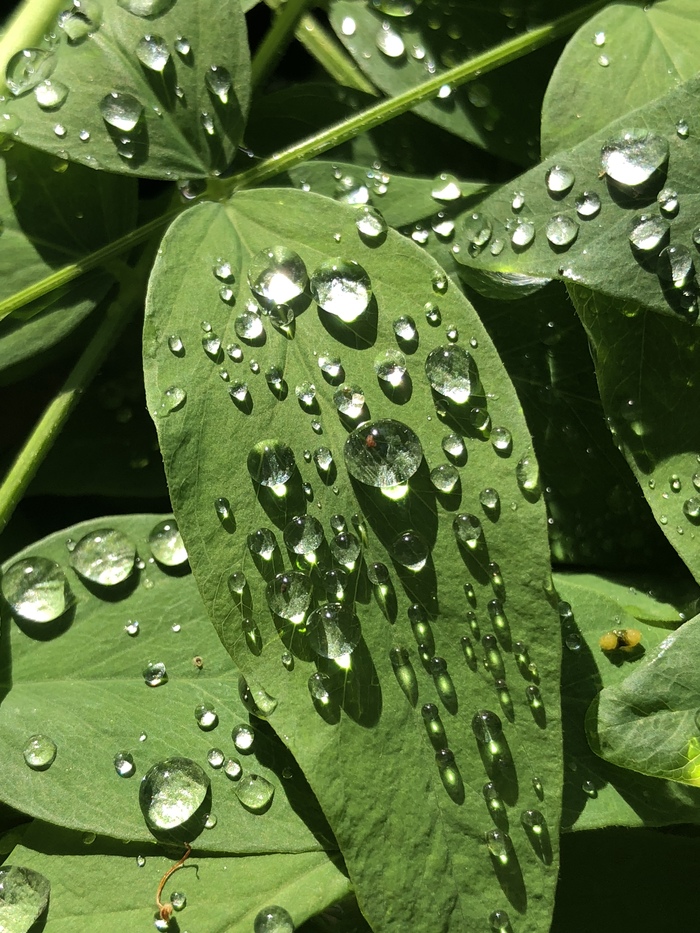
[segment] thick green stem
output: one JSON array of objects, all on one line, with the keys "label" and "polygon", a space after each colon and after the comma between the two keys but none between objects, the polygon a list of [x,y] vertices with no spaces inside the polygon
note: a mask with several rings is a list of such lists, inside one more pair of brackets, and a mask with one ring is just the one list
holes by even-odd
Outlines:
[{"label": "thick green stem", "polygon": [[296,38],[334,80],[341,85],[361,91],[376,96],[377,92],[375,87],[365,77],[345,51],[321,25],[315,17],[306,13],[301,19],[295,33]]},{"label": "thick green stem", "polygon": [[435,98],[442,86],[456,87],[497,68],[557,39],[570,34],[606,4],[607,0],[597,0],[587,6],[505,42],[396,96],[383,101],[325,130],[265,159],[250,169],[231,177],[226,183],[231,192],[260,184],[288,169],[319,155],[413,108],[423,102]]},{"label": "thick green stem", "polygon": [[65,423],[136,309],[142,302],[147,277],[153,257],[153,250],[147,250],[137,268],[123,267],[119,295],[103,310],[103,319],[59,391],[49,403],[17,455],[0,487],[0,533],[5,528],[32,479],[51,448]]},{"label": "thick green stem", "polygon": [[272,72],[277,61],[293,37],[297,23],[312,0],[288,0],[274,16],[272,25],[253,57],[251,77],[253,89],[258,89],[263,85]]}]

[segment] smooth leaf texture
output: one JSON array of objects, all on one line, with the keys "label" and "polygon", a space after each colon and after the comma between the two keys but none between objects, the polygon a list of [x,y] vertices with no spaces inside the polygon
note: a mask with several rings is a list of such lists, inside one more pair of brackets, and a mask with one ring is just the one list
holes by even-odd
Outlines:
[{"label": "smooth leaf texture", "polygon": [[[180,856],[177,849],[167,853],[155,846],[117,841],[101,837],[88,843],[81,834],[34,821],[7,858],[8,863],[36,870],[51,881],[51,896],[45,929],[46,933],[91,933],[97,927],[105,933],[152,930],[156,889],[163,874]],[[206,857],[196,847],[186,865],[169,879],[162,896],[166,901],[174,890],[186,894],[186,908],[172,916],[181,929],[251,933],[255,916],[262,908],[275,904],[289,911],[296,926],[349,892],[348,880],[323,851],[292,854],[275,853],[250,857]],[[139,856],[146,860],[142,867],[136,862]]]},{"label": "smooth leaf texture", "polygon": [[226,4],[225,10],[214,0],[162,4],[163,14],[145,17],[129,12],[128,1],[106,0],[83,14],[82,10],[58,21],[54,30],[58,39],[43,67],[55,87],[66,88],[66,96],[58,106],[41,107],[35,95],[34,80],[19,83],[19,95],[6,102],[6,130],[27,144],[66,159],[112,172],[164,179],[205,176],[222,172],[230,163],[242,135],[250,94],[250,64],[244,15],[239,3]]},{"label": "smooth leaf texture", "polygon": [[700,787],[700,719],[698,715],[700,686],[697,658],[700,644],[700,618],[696,617],[665,638],[648,656],[648,661],[616,685],[603,690],[596,704],[590,710],[586,720],[590,740],[597,753],[614,764],[654,777],[661,777],[696,787]]},{"label": "smooth leaf texture", "polygon": [[[0,799],[25,813],[68,828],[143,842],[153,841],[139,808],[139,780],[152,765],[171,756],[190,757],[207,770],[212,784],[212,810],[219,822],[196,839],[197,850],[244,854],[312,850],[325,846],[312,832],[323,833],[324,821],[295,764],[264,723],[256,722],[253,756],[240,756],[231,739],[231,728],[250,719],[239,697],[229,659],[212,630],[191,575],[165,573],[152,559],[146,541],[159,516],[130,516],[87,522],[41,541],[16,557],[41,556],[57,561],[64,569],[77,602],[46,634],[27,634],[2,607],[3,699],[0,709],[0,741],[6,750],[0,783]],[[117,588],[85,586],[68,564],[67,541],[75,542],[91,530],[107,527],[122,530],[136,545],[146,566]],[[219,746],[227,756],[241,760],[244,774],[259,773],[275,786],[275,797],[267,813],[257,815],[244,809],[235,795],[235,783],[207,764],[207,750]],[[55,761],[47,771],[31,771],[21,753],[32,734],[48,734],[59,748]],[[170,681],[158,687],[147,687],[141,672],[151,660],[165,663]],[[215,707],[220,724],[205,732],[197,726],[193,710],[202,703]],[[119,778],[113,764],[114,755],[125,750],[133,755],[137,770],[131,778]],[[133,618],[141,622],[138,636],[130,637],[123,627]],[[283,781],[280,773],[291,767],[293,778]],[[204,659],[201,670],[192,663],[195,655]],[[325,847],[334,847],[327,829]],[[303,813],[309,826],[294,811]]]},{"label": "smooth leaf texture", "polygon": [[[656,604],[658,615],[671,616],[668,606],[644,595],[644,589],[663,589],[663,584],[655,577],[627,578],[627,586],[591,574],[560,573],[555,575],[555,585],[560,596],[571,608],[571,614],[562,606],[562,637],[564,644],[562,667],[562,711],[564,727],[565,776],[562,823],[565,830],[599,829],[610,825],[651,826],[698,822],[699,789],[644,775],[602,759],[592,752],[586,736],[585,721],[587,711],[601,689],[615,691],[667,637],[670,618],[664,625],[650,624],[628,613],[624,604],[631,600],[645,604],[644,615],[650,615],[649,602]],[[598,646],[601,636],[613,629],[635,628],[642,633],[642,649],[629,653],[618,651],[607,654]],[[687,590],[687,581],[671,577],[665,582],[668,589]],[[676,625],[680,613],[675,609]]]},{"label": "smooth leaf texture", "polygon": [[[328,18],[338,37],[367,76],[388,95],[400,93],[440,71],[473,57],[524,30],[584,5],[573,0],[539,3],[535,14],[521,5],[484,4],[476,0],[462,0],[457,4],[440,3],[416,5],[414,12],[405,17],[384,16],[361,0],[332,0]],[[550,46],[530,53],[526,62],[511,62],[459,89],[446,89],[446,95],[416,108],[416,112],[431,122],[468,141],[517,164],[528,164],[537,160],[540,107],[548,79],[559,52],[559,47]]]},{"label": "smooth leaf texture", "polygon": [[[513,388],[472,308],[447,280],[434,289],[435,262],[392,230],[377,246],[362,242],[355,226],[357,210],[312,194],[286,189],[237,194],[228,204],[201,204],[184,214],[167,233],[149,285],[144,346],[148,406],[156,416],[172,499],[201,591],[222,640],[247,678],[279,701],[269,720],[301,765],[337,837],[363,912],[375,931],[456,931],[485,925],[492,910],[507,909],[519,931],[542,930],[549,922],[555,873],[560,782],[558,688],[560,652],[557,622],[542,590],[549,568],[544,509],[534,489],[526,499],[515,482],[515,464],[530,442]],[[312,652],[306,630],[271,618],[265,594],[267,581],[289,564],[281,534],[292,516],[317,516],[330,542],[332,515],[341,515],[351,533],[364,535],[364,549],[343,590],[361,628],[361,640],[347,662],[326,661]],[[253,255],[272,245],[296,250],[311,274],[320,262],[339,255],[359,262],[370,278],[375,297],[354,324],[346,324],[299,295],[292,329],[284,336],[263,316],[262,335],[245,344],[233,327],[252,296],[245,282]],[[341,378],[361,385],[371,417],[395,419],[418,433],[424,457],[404,497],[392,502],[377,488],[349,480],[342,454],[348,431],[331,399]],[[423,368],[428,351],[447,344],[444,326],[458,326],[462,348],[471,346],[481,382],[472,401],[488,408],[494,426],[508,425],[513,449],[500,456],[476,426],[469,406],[433,401]],[[494,828],[481,791],[488,778],[470,724],[476,709],[500,710],[515,770],[490,768],[509,805],[508,820],[514,848],[503,865],[491,859],[483,834]],[[467,665],[459,637],[473,636],[477,665],[483,651],[466,615],[473,607],[481,636],[493,632],[487,605],[495,596],[485,561],[497,562],[503,575],[510,632],[500,633],[514,723],[500,709],[491,674]],[[246,460],[253,445],[266,438],[282,441],[292,448],[297,467],[279,495],[252,482]],[[405,344],[408,372],[397,389],[382,389],[372,366],[377,354],[398,347],[391,323],[404,313],[415,316],[418,338]],[[469,457],[452,494],[437,495],[427,470],[447,463],[440,442],[451,429],[463,433]],[[427,614],[435,644],[422,650],[445,659],[453,688],[423,671],[406,613],[413,602]],[[230,383],[247,382],[248,400],[235,405],[217,366],[202,349],[201,320],[227,345],[242,342],[243,360],[224,364]],[[459,774],[440,775],[419,709],[427,702],[437,704]],[[414,573],[388,555],[394,538],[411,528],[420,530],[432,551],[423,568]],[[472,557],[460,554],[451,525],[458,512],[475,513],[483,524],[486,547]],[[528,685],[507,648],[521,638],[538,669],[544,706],[532,711],[525,700]],[[540,809],[547,819],[546,846],[538,858],[520,824],[521,811]],[[262,527],[273,528],[278,548],[270,562],[252,560],[245,536]],[[406,648],[416,680],[404,696],[389,661],[393,646]],[[322,573],[334,566],[324,545],[317,548],[318,568],[293,555],[323,603]],[[224,304],[213,268],[222,259],[232,264],[234,295]],[[390,568],[388,589],[372,594],[365,567],[376,560]],[[237,525],[233,536],[220,526],[213,504],[217,496],[228,497]],[[259,626],[263,649],[251,653],[242,634],[241,610]],[[238,606],[226,587],[230,572],[245,572],[249,589]],[[344,375],[326,380],[317,363],[321,353],[338,354]],[[322,445],[331,449],[335,466],[326,477],[317,471],[310,452]],[[163,394],[171,385],[187,392],[186,402],[163,417]],[[304,413],[294,389],[307,380],[316,384],[316,400]],[[308,679],[319,672],[329,697],[314,708]],[[486,486],[499,492],[501,505],[488,514],[478,497]],[[443,326],[432,328],[425,318],[425,302],[439,303]],[[167,336],[177,332],[186,350],[179,358],[168,351]],[[282,382],[270,387],[264,375],[272,364],[283,369]],[[531,781],[541,777],[546,796],[539,802]],[[281,663],[285,648],[293,658],[293,671]],[[464,596],[467,583],[473,587],[472,603]]]},{"label": "smooth leaf texture", "polygon": [[571,294],[595,350],[597,376],[604,407],[616,440],[635,474],[659,525],[697,580],[700,576],[700,540],[697,529],[700,503],[696,482],[700,485],[700,429],[693,415],[694,405],[700,402],[697,385],[692,376],[700,362],[700,344],[695,331],[684,322],[656,314],[646,309],[606,299],[582,288],[571,287]]},{"label": "smooth leaf texture", "polygon": [[700,11],[694,0],[665,0],[660,3],[613,2],[590,19],[570,40],[553,71],[542,106],[541,147],[543,156],[574,146],[613,120],[654,100],[694,75],[698,69],[697,45],[700,40]]},{"label": "smooth leaf texture", "polygon": [[[94,173],[81,166],[71,165],[16,143],[4,152],[0,172],[0,216],[3,226],[0,238],[0,298],[6,298],[49,275],[57,268],[77,261],[87,254],[128,232],[136,223],[137,203],[136,183],[132,180]],[[72,284],[66,291],[45,297],[41,309],[32,304],[16,315],[0,322],[0,380],[10,379],[19,366],[63,340],[94,308],[113,282],[113,277],[105,271]]]},{"label": "smooth leaf texture", "polygon": [[[462,236],[456,256],[470,284],[479,290],[504,283],[517,293],[518,276],[555,278],[586,287],[600,295],[648,308],[675,320],[697,317],[692,282],[676,288],[659,276],[664,265],[656,260],[663,243],[636,258],[629,240],[630,230],[642,215],[660,216],[656,199],[664,186],[676,192],[679,208],[676,214],[667,210],[665,220],[670,226],[670,244],[690,250],[691,259],[698,253],[691,236],[697,225],[697,201],[700,137],[691,130],[687,139],[678,135],[675,124],[682,118],[695,128],[700,86],[700,78],[695,77],[663,97],[619,119],[570,150],[560,152],[484,201],[480,208],[493,225],[489,243],[479,250],[472,249],[467,236]],[[622,140],[626,132],[651,133],[668,141],[669,159],[649,180],[648,186],[623,192],[609,179],[602,178],[601,147]],[[568,248],[553,245],[546,236],[548,222],[561,215],[578,224],[577,237]],[[558,165],[569,169],[576,179],[567,194],[550,194],[544,181],[548,171]],[[599,214],[582,218],[577,215],[576,201],[587,190],[601,199]],[[534,224],[534,237],[529,246],[517,246],[523,221]],[[525,205],[513,210],[514,191],[523,193]]]},{"label": "smooth leaf texture", "polygon": [[[287,174],[295,186],[341,201],[358,204],[367,203],[377,208],[390,226],[399,227],[426,221],[422,228],[428,229],[452,218],[453,214],[486,194],[490,186],[478,181],[463,181],[452,177],[428,179],[397,174],[388,174],[374,168],[364,168],[356,164],[313,160],[290,170]],[[455,198],[438,199],[431,192],[446,189],[452,182],[462,193]]]}]

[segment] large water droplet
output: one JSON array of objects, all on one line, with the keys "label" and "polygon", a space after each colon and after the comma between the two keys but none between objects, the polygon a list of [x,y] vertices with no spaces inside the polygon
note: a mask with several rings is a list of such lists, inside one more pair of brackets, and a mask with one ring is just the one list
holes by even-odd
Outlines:
[{"label": "large water droplet", "polygon": [[477,376],[473,359],[467,350],[459,346],[444,346],[436,348],[429,353],[425,363],[425,371],[432,389],[441,395],[459,404],[463,404],[469,401],[476,384]]},{"label": "large water droplet", "polygon": [[28,868],[4,864],[0,869],[0,930],[10,933],[24,933],[34,928],[35,921],[42,915],[47,908],[50,894],[50,883],[44,876]]},{"label": "large water droplet", "polygon": [[466,214],[462,222],[462,232],[471,245],[478,248],[486,245],[491,237],[493,229],[491,220],[484,214],[476,212]]},{"label": "large water droplet", "polygon": [[668,246],[661,250],[658,261],[657,271],[659,278],[666,282],[672,287],[677,289],[684,288],[688,283],[694,271],[694,264],[692,255],[689,249],[682,245],[677,246]]},{"label": "large water droplet", "polygon": [[61,568],[56,562],[40,557],[34,557],[15,562],[3,575],[0,586],[3,596],[13,614],[29,621],[40,623],[51,622],[60,617],[74,601],[66,576]]},{"label": "large water droplet", "polygon": [[601,208],[601,199],[595,192],[585,191],[576,199],[575,205],[578,216],[583,219],[590,219],[597,216]]},{"label": "large water droplet", "polygon": [[453,529],[458,542],[471,549],[477,548],[483,540],[483,529],[480,520],[474,515],[467,513],[461,513],[453,520]]},{"label": "large water droplet", "polygon": [[515,250],[523,250],[529,247],[534,241],[536,232],[534,224],[530,221],[518,218],[512,228],[511,238],[511,242]]},{"label": "large water droplet", "polygon": [[383,381],[394,387],[400,385],[404,377],[406,370],[406,359],[404,354],[399,350],[387,350],[375,357],[374,364],[374,370],[378,378]]},{"label": "large water droplet", "polygon": [[315,270],[311,277],[310,286],[313,298],[323,310],[336,316],[345,323],[350,323],[356,320],[366,311],[372,296],[372,289],[369,277],[363,267],[355,261],[338,258],[324,261]]},{"label": "large water droplet", "polygon": [[175,0],[118,0],[118,5],[129,12],[140,17],[147,18],[160,16],[173,6]]},{"label": "large water droplet", "polygon": [[139,804],[146,823],[152,832],[176,830],[194,818],[198,817],[207,799],[210,788],[210,780],[202,768],[193,760],[182,757],[173,757],[153,765],[144,776],[139,787]]},{"label": "large water droplet", "polygon": [[308,283],[308,277],[305,264],[297,253],[283,246],[273,246],[262,250],[252,258],[248,271],[248,283],[254,294],[267,306],[285,304],[300,296],[304,291]]},{"label": "large water droplet", "polygon": [[314,554],[324,540],[324,533],[321,524],[315,517],[307,515],[293,517],[285,528],[283,533],[284,541],[288,549],[299,555],[308,557]]},{"label": "large water droplet", "polygon": [[243,806],[248,810],[254,813],[264,812],[271,804],[275,793],[275,787],[263,777],[256,774],[249,774],[241,780],[236,789],[236,795]]},{"label": "large water droplet", "polygon": [[270,610],[278,616],[295,624],[303,623],[310,605],[312,596],[312,586],[308,577],[303,574],[295,572],[291,572],[277,575],[268,585],[266,591],[266,597]]},{"label": "large water droplet", "polygon": [[348,436],[344,446],[344,455],[346,467],[351,476],[367,485],[383,488],[395,486],[406,483],[419,467],[423,456],[422,447],[416,434],[403,423],[389,419],[384,419],[367,423],[356,429]]},{"label": "large water droplet", "polygon": [[381,213],[373,207],[367,206],[363,206],[358,209],[358,215],[355,221],[356,226],[361,237],[372,242],[380,239],[386,236],[388,230],[388,226]]},{"label": "large water droplet", "polygon": [[136,54],[140,62],[147,68],[158,73],[163,72],[167,64],[170,57],[170,51],[165,40],[162,36],[149,34],[143,37],[136,46]]},{"label": "large water droplet", "polygon": [[548,169],[545,176],[545,180],[547,189],[550,194],[556,197],[560,197],[568,193],[571,189],[575,181],[575,176],[572,170],[566,166],[558,164]]},{"label": "large water droplet", "polygon": [[669,158],[669,145],[666,138],[644,130],[632,130],[619,137],[606,141],[601,150],[601,165],[604,172],[614,183],[624,188],[634,188],[647,183],[656,173],[660,173]]},{"label": "large water droplet", "polygon": [[391,554],[395,561],[413,572],[418,572],[424,568],[430,554],[430,548],[425,538],[417,531],[409,530],[398,536],[393,542],[390,549]]},{"label": "large water droplet", "polygon": [[572,245],[578,236],[579,226],[577,222],[567,215],[563,214],[556,214],[547,223],[545,229],[546,236],[550,244],[554,247],[560,249],[565,249]]},{"label": "large water droplet", "polygon": [[232,85],[232,78],[230,72],[224,67],[220,65],[212,65],[205,73],[205,84],[212,94],[219,99],[222,104],[227,104],[229,99],[229,95]]},{"label": "large water droplet", "polygon": [[27,48],[16,53],[9,59],[6,69],[5,76],[6,84],[13,95],[20,96],[30,91],[51,76],[56,66],[56,55],[52,52],[35,48]]},{"label": "large water droplet", "polygon": [[59,109],[65,101],[69,93],[69,89],[66,85],[59,81],[46,80],[38,84],[34,89],[34,95],[38,105],[44,110],[51,111]]},{"label": "large water droplet", "polygon": [[250,475],[254,482],[262,486],[272,487],[284,485],[291,477],[295,469],[295,460],[293,452],[289,446],[278,440],[271,439],[260,441],[251,449],[247,459],[247,467]]},{"label": "large water droplet", "polygon": [[155,526],[149,534],[148,542],[153,556],[159,564],[168,567],[175,567],[183,565],[188,559],[188,557],[177,523],[174,519],[166,519]]},{"label": "large water droplet", "polygon": [[102,117],[107,124],[120,132],[129,133],[134,131],[143,116],[144,107],[132,94],[112,91],[100,100],[99,107]]},{"label": "large water droplet", "polygon": [[431,196],[437,200],[444,202],[451,202],[459,199],[462,195],[461,188],[458,179],[452,175],[445,173],[441,173],[434,179],[431,191]]},{"label": "large water droplet", "polygon": [[136,555],[136,548],[132,541],[120,531],[106,528],[93,531],[84,536],[76,545],[71,555],[71,564],[78,574],[88,581],[104,586],[113,586],[126,581],[133,571]]},{"label": "large water droplet", "polygon": [[255,916],[253,927],[253,933],[293,933],[295,927],[292,919],[289,913],[283,908],[275,905],[264,908]]},{"label": "large water droplet", "polygon": [[493,742],[497,742],[502,734],[502,723],[500,719],[496,714],[489,710],[479,710],[474,716],[472,720],[472,729],[478,742],[485,745]]},{"label": "large water droplet", "polygon": [[57,754],[57,747],[55,742],[48,736],[41,734],[35,734],[29,738],[23,750],[23,756],[26,763],[32,770],[41,771],[48,769],[53,763]]},{"label": "large water droplet", "polygon": [[310,645],[317,654],[324,658],[335,659],[352,653],[359,643],[361,636],[361,631],[359,622],[352,609],[340,603],[329,603],[311,613],[307,621],[307,632]]},{"label": "large water droplet", "polygon": [[642,215],[633,220],[629,236],[629,241],[633,250],[640,253],[647,254],[659,251],[668,240],[670,232],[670,224],[661,217],[655,216]]},{"label": "large water droplet", "polygon": [[334,392],[333,401],[336,408],[340,413],[346,416],[350,419],[358,419],[365,409],[365,398],[363,390],[359,386],[345,383]]},{"label": "large water droplet", "polygon": [[376,38],[376,44],[378,49],[387,57],[393,59],[401,58],[405,53],[405,46],[401,35],[387,22],[383,22],[378,32]]}]

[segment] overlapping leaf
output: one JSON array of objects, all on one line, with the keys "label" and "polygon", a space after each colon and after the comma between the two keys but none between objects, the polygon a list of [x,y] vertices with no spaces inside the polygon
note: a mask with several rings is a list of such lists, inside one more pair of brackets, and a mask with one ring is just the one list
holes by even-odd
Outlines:
[{"label": "overlapping leaf", "polygon": [[[338,838],[360,905],[375,930],[455,931],[486,923],[492,910],[507,908],[519,930],[538,930],[549,923],[557,837],[559,771],[558,718],[558,626],[541,588],[549,567],[544,514],[535,483],[525,496],[516,483],[516,461],[529,450],[529,439],[514,391],[475,313],[429,257],[395,233],[363,241],[357,233],[357,210],[299,190],[267,190],[236,195],[228,204],[203,204],[184,214],[168,232],[149,287],[144,351],[149,407],[156,417],[171,491],[196,578],[222,640],[248,679],[279,701],[269,721],[300,763]],[[329,542],[340,520],[365,544],[342,590],[361,626],[361,641],[346,662],[327,661],[311,653],[304,630],[272,618],[265,594],[274,574],[291,566],[281,536],[291,517],[305,514],[319,519]],[[354,323],[347,324],[298,295],[293,325],[279,330],[264,316],[246,341],[251,258],[270,246],[295,250],[311,274],[321,262],[337,255],[362,264],[375,295]],[[353,421],[342,422],[332,398],[341,380],[360,385],[371,417],[397,420],[417,432],[424,457],[403,498],[387,500],[379,489],[348,479],[342,451]],[[517,788],[492,771],[508,802],[508,825],[515,849],[500,866],[484,844],[484,832],[494,828],[481,791],[488,778],[469,724],[476,709],[499,710],[517,774]],[[479,374],[478,398],[463,406],[432,397],[424,369],[427,352],[456,338],[462,347],[471,349]],[[492,676],[479,665],[482,649],[467,612],[483,636],[494,631],[487,606],[501,589],[482,561],[498,562],[503,577],[510,632],[501,631],[504,663],[513,709],[500,710]],[[253,446],[266,438],[291,446],[297,467],[278,495],[252,482],[246,459]],[[372,366],[378,354],[400,348],[391,323],[404,314],[416,318],[417,338],[406,343],[407,371],[398,388],[383,387]],[[421,650],[445,659],[455,692],[423,670],[406,613],[411,603],[426,612],[434,642]],[[427,701],[438,706],[458,771],[440,772],[419,710]],[[468,459],[457,457],[459,478],[451,494],[437,492],[428,469],[448,465],[441,440],[456,429],[464,436]],[[460,511],[480,516],[488,549],[473,559],[459,553],[451,523]],[[394,537],[414,528],[429,542],[430,554],[423,568],[413,572],[391,558]],[[523,809],[541,809],[549,825],[546,846],[536,855],[519,821]],[[318,548],[318,567],[292,556],[291,568],[304,573],[320,597],[324,571],[342,568],[322,546]],[[277,544],[270,562],[252,559],[246,536],[263,527],[272,528]],[[389,660],[392,647],[406,648],[410,661],[403,672],[408,697],[402,692]],[[373,592],[365,568],[378,560],[389,568],[389,589]],[[488,440],[484,407],[494,427],[507,426],[513,438],[499,453]],[[525,641],[538,673],[523,666],[524,678],[509,650],[517,639]],[[216,518],[215,499],[228,498],[237,529],[231,535]],[[243,604],[236,604],[226,584],[231,572],[246,574]],[[259,632],[263,651],[252,653],[242,631],[247,617]],[[316,468],[312,451],[326,446],[335,460],[329,474]],[[343,374],[336,378],[318,368],[322,355],[338,355]],[[307,381],[316,385],[315,400],[303,409],[294,390]],[[544,706],[531,710],[525,698],[539,676]],[[478,669],[470,670],[459,638],[472,637]],[[490,510],[478,498],[486,487],[498,491],[500,502]],[[185,353],[170,353],[167,339],[177,333]],[[540,802],[531,783],[541,777],[546,796]],[[439,314],[426,321],[426,303],[439,305]],[[313,688],[321,687],[317,708],[311,700],[309,679]]]},{"label": "overlapping leaf", "polygon": [[88,166],[125,174],[159,178],[201,177],[222,172],[229,164],[242,135],[250,95],[249,78],[250,64],[244,15],[239,2],[222,6],[212,0],[195,3],[142,3],[137,0],[106,0],[71,8],[60,15],[55,28],[56,42],[29,51],[30,59],[19,57],[8,64],[8,82],[15,97],[6,103],[5,129],[29,145]]},{"label": "overlapping leaf", "polygon": [[[300,852],[334,846],[321,815],[297,767],[269,729],[257,722],[253,754],[241,761],[244,775],[255,772],[271,782],[276,792],[268,812],[259,815],[245,810],[236,797],[234,782],[207,764],[207,750],[219,746],[227,757],[241,758],[231,740],[231,729],[250,717],[239,697],[231,663],[212,630],[191,575],[164,572],[152,559],[146,540],[158,517],[134,516],[87,522],[39,542],[16,557],[43,556],[63,566],[76,602],[60,619],[39,628],[14,621],[6,604],[2,610],[2,704],[0,708],[0,741],[5,752],[0,785],[0,799],[25,813],[67,828],[144,842],[153,841],[139,808],[139,779],[154,764],[175,755],[196,760],[210,774],[216,826],[197,838],[198,850],[237,853]],[[67,546],[93,530],[106,527],[121,530],[136,544],[145,567],[135,568],[127,581],[117,587],[86,586],[70,567]],[[47,771],[33,771],[24,762],[23,749],[32,734],[48,735],[57,744],[57,758]],[[152,660],[165,663],[169,682],[152,688],[145,684],[142,672]],[[204,703],[216,708],[219,724],[211,731],[200,730],[194,717],[195,706]],[[136,763],[135,775],[124,779],[117,774],[112,760],[119,751],[130,751]],[[141,624],[138,635],[130,638],[124,626],[135,618]],[[195,656],[203,658],[201,670],[192,663]]]}]

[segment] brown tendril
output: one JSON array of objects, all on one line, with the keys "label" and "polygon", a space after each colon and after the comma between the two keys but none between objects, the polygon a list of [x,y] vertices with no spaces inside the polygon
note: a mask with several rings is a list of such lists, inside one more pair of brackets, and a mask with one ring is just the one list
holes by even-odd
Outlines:
[{"label": "brown tendril", "polygon": [[158,887],[156,897],[156,903],[161,919],[168,922],[173,914],[173,906],[170,902],[163,904],[161,901],[161,897],[164,887],[168,880],[184,863],[190,855],[192,850],[189,843],[184,843],[186,848],[184,855],[172,866],[166,871],[161,880]]}]

